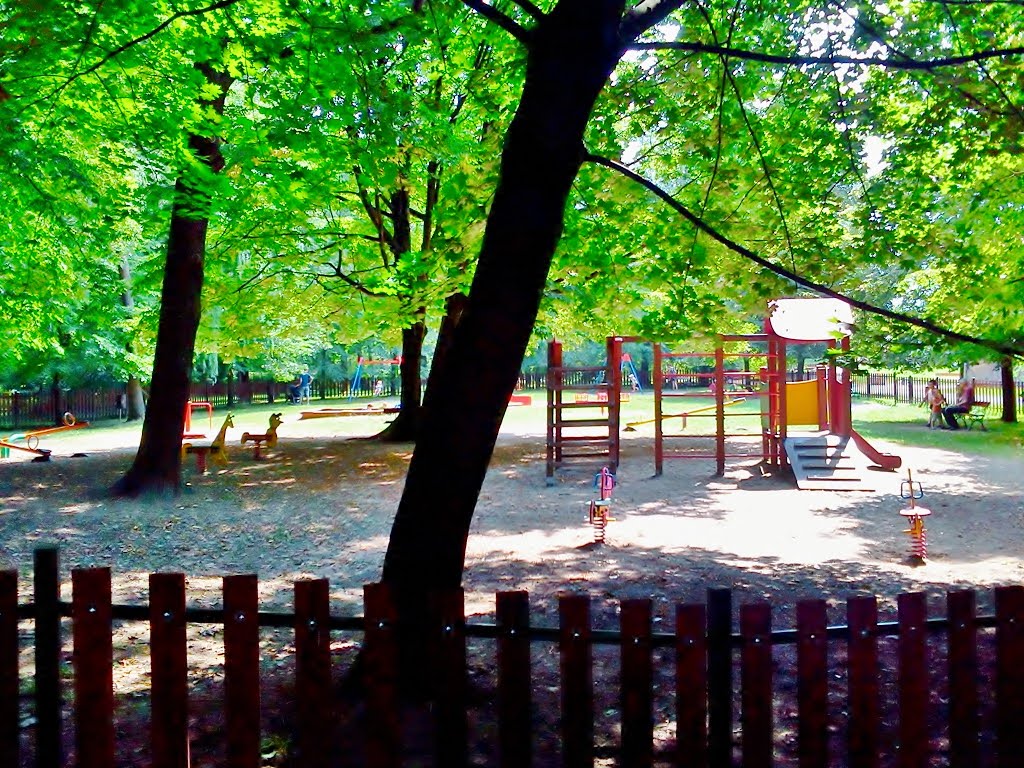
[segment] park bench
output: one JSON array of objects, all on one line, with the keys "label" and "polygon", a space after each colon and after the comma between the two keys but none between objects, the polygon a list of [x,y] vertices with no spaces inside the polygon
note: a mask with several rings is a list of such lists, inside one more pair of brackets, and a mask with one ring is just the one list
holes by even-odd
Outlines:
[{"label": "park bench", "polygon": [[983,431],[987,431],[987,427],[985,424],[985,418],[987,414],[987,410],[990,405],[990,401],[975,401],[966,413],[954,414],[961,427],[965,427],[969,430],[977,426]]}]

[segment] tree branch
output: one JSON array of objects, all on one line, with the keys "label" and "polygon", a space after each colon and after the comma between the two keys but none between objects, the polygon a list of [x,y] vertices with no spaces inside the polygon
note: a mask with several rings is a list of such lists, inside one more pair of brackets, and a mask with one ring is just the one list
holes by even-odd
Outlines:
[{"label": "tree branch", "polygon": [[518,6],[536,21],[540,21],[544,17],[544,13],[532,2],[529,0],[511,0],[514,4]]},{"label": "tree branch", "polygon": [[991,340],[960,333],[925,320],[883,308],[849,297],[822,284],[811,281],[795,272],[776,265],[723,235],[691,212],[662,188],[616,161],[587,152],[585,160],[617,172],[637,183],[660,199],[694,226],[731,251],[786,279],[823,295],[839,299],[858,309],[919,328],[955,341],[975,344],[1013,357],[1024,357],[1024,349],[1007,345]]},{"label": "tree branch", "polygon": [[669,14],[682,6],[684,0],[643,0],[626,13],[620,26],[620,39],[624,41],[631,41],[664,20]]},{"label": "tree branch", "polygon": [[626,46],[632,50],[675,50],[697,53],[706,53],[765,63],[792,66],[833,66],[837,64],[873,66],[902,70],[931,70],[979,62],[995,58],[1007,58],[1024,55],[1024,46],[981,51],[970,54],[919,61],[915,60],[877,57],[860,57],[844,55],[832,55],[825,57],[771,54],[711,44],[676,41],[659,42],[639,42]]},{"label": "tree branch", "polygon": [[510,34],[521,43],[528,44],[531,36],[530,32],[515,21],[482,0],[462,0],[463,4],[475,11]]},{"label": "tree branch", "polygon": [[144,34],[128,41],[111,50],[99,60],[82,71],[74,73],[63,83],[55,88],[43,98],[50,98],[64,90],[79,78],[92,73],[114,58],[135,46],[153,38],[177,20],[185,17],[203,15],[210,12],[223,9],[240,2],[240,0],[217,0],[208,6],[176,12],[152,29]]}]

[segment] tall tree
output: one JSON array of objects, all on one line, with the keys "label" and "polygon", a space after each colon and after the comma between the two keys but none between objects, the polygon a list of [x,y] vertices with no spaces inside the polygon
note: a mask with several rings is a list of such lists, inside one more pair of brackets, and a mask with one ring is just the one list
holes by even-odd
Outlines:
[{"label": "tall tree", "polygon": [[[758,130],[756,116],[772,107],[768,92],[746,92],[742,78],[758,61],[782,67],[781,75],[762,74],[762,82],[776,82],[775,100],[786,99],[788,77],[801,78],[799,93],[813,98],[813,66],[874,65],[894,70],[976,64],[986,53],[937,62],[927,61],[942,44],[942,35],[930,34],[933,12],[919,25],[910,14],[889,21],[882,31],[862,32],[852,8],[828,9],[798,2],[787,8],[686,5],[680,0],[645,1],[628,11],[623,0],[558,0],[547,13],[528,2],[519,2],[514,16],[484,2],[466,2],[520,40],[527,50],[526,76],[519,107],[506,135],[501,173],[463,320],[457,328],[446,371],[427,388],[425,429],[414,453],[387,552],[383,577],[398,592],[404,609],[415,615],[427,590],[454,587],[461,582],[469,527],[506,404],[513,389],[561,232],[567,196],[583,162],[589,158],[622,172],[629,170],[588,152],[584,143],[595,102],[622,56],[638,35],[657,26],[674,40],[639,44],[640,49],[697,52],[723,64],[717,87],[722,95],[717,143],[697,134],[683,137],[713,162],[703,206],[697,214],[652,184],[647,184],[702,234],[766,268],[810,286],[828,288],[792,269],[800,263],[814,276],[841,266],[843,252],[833,245],[834,261],[818,264],[810,257],[827,239],[813,237],[802,243],[789,229],[787,198],[792,194],[809,214],[812,196],[799,195],[814,171],[827,168],[829,158],[812,147],[823,135],[811,134],[796,155],[788,151],[785,133],[772,134],[770,143]],[[753,241],[792,266],[785,268],[724,235],[710,208],[718,183],[727,183],[741,198],[757,192],[755,221],[770,224]],[[748,136],[755,155],[744,180],[722,179],[717,170],[732,131]],[[843,149],[851,175],[858,173],[857,151],[848,140],[843,122],[831,111],[825,124]],[[987,9],[985,23],[997,39],[1011,39],[998,28],[1013,15]],[[833,29],[848,31],[845,47],[837,52],[830,38]],[[703,82],[706,66],[673,81],[690,79]],[[671,68],[656,60],[649,67],[670,79]],[[788,113],[790,125],[799,126],[799,108]],[[992,55],[1017,56],[1021,50],[1010,47]],[[887,33],[908,45],[905,51],[885,38]],[[835,104],[840,115],[847,108],[842,93]],[[782,178],[778,175],[788,157],[794,164]],[[782,51],[756,49],[778,46]]]},{"label": "tall tree", "polygon": [[185,419],[185,406],[189,397],[189,377],[201,311],[201,298],[207,233],[212,207],[213,177],[223,169],[224,161],[215,132],[216,119],[222,116],[232,78],[218,69],[223,64],[202,62],[196,67],[204,75],[203,92],[212,95],[199,101],[213,119],[206,131],[190,133],[187,145],[193,156],[177,180],[172,208],[150,399],[143,426],[139,449],[131,467],[113,488],[115,494],[132,496],[148,492],[177,492],[180,483],[181,441]]}]

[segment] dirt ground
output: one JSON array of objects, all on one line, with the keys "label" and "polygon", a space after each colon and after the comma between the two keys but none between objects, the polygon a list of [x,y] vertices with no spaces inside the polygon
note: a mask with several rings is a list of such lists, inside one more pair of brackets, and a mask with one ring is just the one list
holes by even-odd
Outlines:
[{"label": "dirt ground", "polygon": [[[756,461],[738,461],[716,478],[712,460],[666,461],[664,475],[655,478],[651,436],[626,432],[606,545],[595,549],[585,513],[595,493],[591,468],[560,473],[553,486],[545,481],[543,425],[536,432],[502,433],[484,486],[469,543],[465,582],[469,611],[488,613],[498,589],[527,589],[540,609],[562,590],[580,590],[611,599],[651,595],[661,606],[701,599],[708,587],[727,586],[736,590],[736,603],[770,598],[784,625],[786,609],[798,598],[824,595],[842,602],[851,594],[894,595],[902,591],[991,586],[1024,582],[1024,501],[1020,485],[1021,456],[971,458],[955,451],[955,432],[947,450],[878,445],[901,456],[925,490],[929,563],[916,568],[908,560],[909,543],[899,511],[907,504],[898,497],[904,473],[877,473],[877,492],[799,491],[788,477],[764,472]],[[54,460],[35,464],[23,453],[0,462],[0,567],[28,570],[34,546],[58,543],[64,567],[105,565],[113,567],[116,599],[144,599],[146,573],[176,569],[189,575],[190,597],[204,604],[216,598],[220,574],[258,573],[267,607],[287,607],[293,580],[306,576],[329,577],[338,612],[360,609],[362,585],[377,580],[412,446],[352,440],[331,432],[331,424],[372,434],[383,422],[371,418],[301,421],[286,413],[278,447],[259,462],[229,434],[230,464],[199,476],[190,457],[183,471],[189,488],[176,500],[111,501],[104,492],[132,461],[138,433],[83,430],[47,440]]]},{"label": "dirt ground", "polygon": [[[594,491],[592,469],[563,473],[551,485],[545,480],[543,423],[502,432],[481,497],[468,547],[465,581],[468,615],[490,618],[496,590],[523,589],[530,591],[533,625],[557,626],[557,594],[569,591],[592,595],[595,626],[616,628],[618,600],[631,597],[652,597],[656,627],[670,629],[676,603],[703,602],[709,587],[732,587],[735,604],[770,600],[775,628],[793,627],[797,599],[828,597],[831,623],[842,624],[848,596],[871,594],[881,596],[881,620],[895,619],[895,595],[908,591],[927,591],[931,615],[942,615],[946,589],[979,588],[979,612],[991,612],[991,586],[1024,583],[1024,528],[1020,456],[972,457],[956,451],[956,433],[950,433],[949,449],[924,449],[884,443],[877,448],[899,454],[925,490],[929,560],[924,566],[911,565],[899,491],[904,472],[877,474],[877,492],[799,491],[788,476],[768,473],[754,460],[732,464],[724,477],[715,477],[711,460],[673,461],[655,478],[651,435],[626,433],[606,544],[596,548],[585,516]],[[189,604],[219,607],[222,574],[258,573],[263,609],[291,609],[292,582],[306,576],[329,577],[335,615],[362,615],[362,586],[378,579],[412,446],[349,440],[353,428],[371,434],[384,424],[378,419],[346,420],[344,436],[324,419],[303,423],[287,412],[278,446],[258,462],[238,444],[241,427],[229,435],[230,464],[200,476],[190,458],[184,470],[188,488],[179,498],[146,502],[110,500],[104,491],[130,466],[139,433],[123,429],[110,435],[84,430],[49,440],[54,460],[37,464],[20,455],[0,461],[0,568],[19,568],[27,600],[33,547],[58,543],[65,580],[73,566],[111,566],[116,602],[146,602],[147,573],[178,570],[188,575]],[[215,676],[222,659],[214,630],[202,629],[190,636],[190,662]],[[116,674],[119,694],[145,690],[148,665],[125,663]],[[115,645],[126,658],[145,636],[144,628],[121,627]],[[537,694],[557,709],[553,685]],[[355,644],[341,640],[334,650],[340,654]]]}]

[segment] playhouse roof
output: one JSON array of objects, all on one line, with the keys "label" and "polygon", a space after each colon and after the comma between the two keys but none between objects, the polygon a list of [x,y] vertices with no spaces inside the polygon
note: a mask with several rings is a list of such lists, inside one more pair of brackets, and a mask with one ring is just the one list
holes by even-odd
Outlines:
[{"label": "playhouse roof", "polygon": [[827,341],[851,335],[853,320],[852,309],[846,302],[832,298],[781,298],[770,301],[768,305],[769,312],[765,322],[766,331],[787,340],[800,341]]}]

